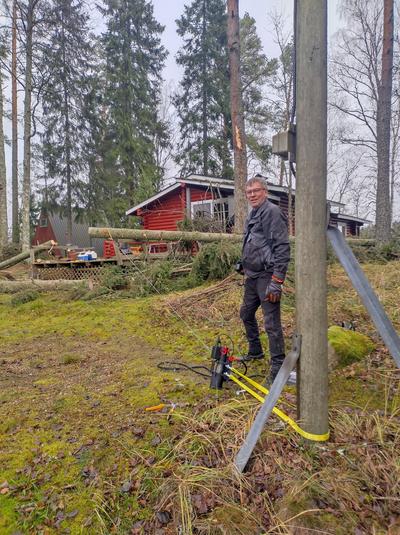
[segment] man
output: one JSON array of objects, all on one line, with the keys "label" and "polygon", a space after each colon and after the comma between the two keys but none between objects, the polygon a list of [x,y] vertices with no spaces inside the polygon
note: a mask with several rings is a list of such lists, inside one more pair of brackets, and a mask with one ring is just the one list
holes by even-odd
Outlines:
[{"label": "man", "polygon": [[271,361],[270,382],[273,382],[285,358],[285,349],[280,314],[280,303],[282,288],[290,258],[290,249],[286,217],[279,208],[268,200],[267,182],[264,178],[257,176],[248,181],[246,185],[246,195],[252,209],[246,220],[242,256],[242,268],[246,277],[243,302],[240,311],[240,316],[244,324],[249,346],[246,360],[263,358],[264,356],[259,336],[259,331],[255,315],[260,304],[263,312],[265,329],[268,336]]}]

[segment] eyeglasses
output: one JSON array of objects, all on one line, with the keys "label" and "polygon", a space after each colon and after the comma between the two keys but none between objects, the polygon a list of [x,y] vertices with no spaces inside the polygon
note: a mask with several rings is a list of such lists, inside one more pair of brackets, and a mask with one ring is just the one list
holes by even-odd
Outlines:
[{"label": "eyeglasses", "polygon": [[250,190],[246,190],[246,196],[251,196],[252,194],[256,194],[262,191],[267,191],[263,188],[255,188],[257,189]]}]

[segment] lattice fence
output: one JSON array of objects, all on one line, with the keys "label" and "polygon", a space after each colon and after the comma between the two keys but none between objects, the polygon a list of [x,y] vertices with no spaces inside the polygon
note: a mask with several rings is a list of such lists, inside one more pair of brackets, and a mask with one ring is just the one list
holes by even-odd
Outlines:
[{"label": "lattice fence", "polygon": [[[104,275],[104,271],[110,266],[77,267],[58,266],[60,267],[34,267],[34,278],[41,280],[82,280],[89,279],[96,283],[100,283]],[[135,272],[135,268],[131,266],[120,266],[127,276]]]}]

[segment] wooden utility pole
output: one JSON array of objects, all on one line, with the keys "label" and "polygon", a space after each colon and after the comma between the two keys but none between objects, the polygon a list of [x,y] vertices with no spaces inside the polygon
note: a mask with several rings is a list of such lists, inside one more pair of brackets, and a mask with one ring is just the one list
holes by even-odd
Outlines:
[{"label": "wooden utility pole", "polygon": [[394,4],[393,0],[384,0],[383,35],[382,58],[382,70],[381,81],[378,93],[377,112],[377,185],[376,210],[376,235],[377,243],[381,244],[386,243],[390,240],[391,228],[390,174],[390,153],[391,119],[392,83],[393,69],[393,30]]},{"label": "wooden utility pole", "polygon": [[245,188],[247,180],[247,161],[245,128],[242,97],[242,91],[240,71],[240,44],[239,21],[239,0],[227,0],[227,36],[229,55],[230,81],[230,96],[233,139],[234,161],[235,197],[235,232],[243,232],[244,224],[248,212],[245,192]]},{"label": "wooden utility pole", "polygon": [[297,145],[296,158],[297,162],[296,185],[296,251],[295,255],[296,281],[296,315],[297,331],[302,337],[302,345],[299,369],[298,409],[303,428],[310,433],[323,434],[328,433],[328,369],[327,346],[327,293],[326,270],[327,248],[326,243],[327,221],[326,209],[327,171],[327,0],[301,0],[297,6],[296,98],[297,120]]},{"label": "wooden utility pole", "polygon": [[19,243],[19,221],[18,198],[19,200],[18,187],[18,117],[17,94],[17,0],[13,0],[12,15],[12,44],[11,67],[12,99],[11,103],[12,113],[12,243]]}]

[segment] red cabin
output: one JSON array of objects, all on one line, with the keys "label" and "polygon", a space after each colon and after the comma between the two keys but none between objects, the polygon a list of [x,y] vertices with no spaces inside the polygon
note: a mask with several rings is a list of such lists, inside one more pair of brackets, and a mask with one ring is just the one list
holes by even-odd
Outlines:
[{"label": "red cabin", "polygon": [[[178,230],[177,224],[186,218],[191,219],[197,216],[201,216],[219,221],[226,228],[234,213],[234,184],[232,180],[223,179],[192,174],[185,178],[178,178],[170,185],[145,201],[133,207],[125,213],[129,216],[137,216],[141,218],[143,228],[147,230]],[[361,226],[371,221],[341,213],[346,205],[342,203],[330,201],[331,207],[331,221],[336,222],[338,226],[346,236],[359,236]],[[269,200],[280,206],[283,212],[288,213],[289,200],[288,189],[289,188],[269,183]],[[295,212],[295,191],[292,189],[291,202],[293,215]]]}]

